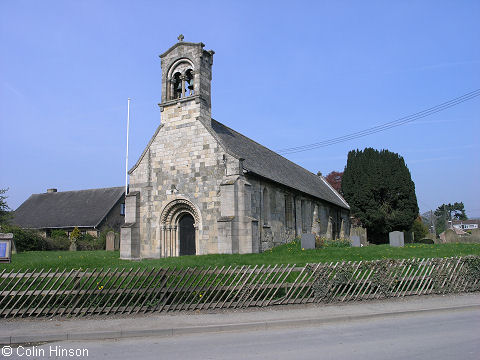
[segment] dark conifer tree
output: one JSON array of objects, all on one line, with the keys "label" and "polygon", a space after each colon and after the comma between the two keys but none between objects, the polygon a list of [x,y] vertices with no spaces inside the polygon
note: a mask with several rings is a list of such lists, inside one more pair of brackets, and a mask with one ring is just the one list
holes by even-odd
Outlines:
[{"label": "dark conifer tree", "polygon": [[411,174],[402,157],[395,153],[385,150],[378,151],[372,148],[367,148],[363,150],[353,150],[349,152],[347,162],[342,179],[342,194],[351,207],[352,215],[359,219],[366,228],[369,241],[375,243],[383,243],[388,242],[388,233],[392,231],[403,231],[411,229],[419,211],[415,191],[415,186],[411,178]]}]

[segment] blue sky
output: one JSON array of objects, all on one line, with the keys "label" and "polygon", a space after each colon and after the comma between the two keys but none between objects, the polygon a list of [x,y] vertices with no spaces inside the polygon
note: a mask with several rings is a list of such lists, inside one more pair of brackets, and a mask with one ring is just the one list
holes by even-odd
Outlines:
[{"label": "blue sky", "polygon": [[[183,1],[38,1],[4,0],[0,2],[0,154],[0,188],[9,188],[8,203],[13,210],[32,194],[55,186],[59,191],[124,185],[127,98],[131,97],[130,167],[135,162],[160,122],[161,75],[159,54],[175,43],[180,32],[188,42],[202,42],[215,51],[212,86],[212,113],[214,118],[272,149],[280,149],[313,143],[361,130],[406,116],[480,88],[480,2],[476,1]],[[434,209],[443,203],[464,201],[469,217],[480,217],[480,101],[480,97],[407,125],[355,140],[286,156],[311,171],[326,174],[333,170],[343,170],[349,150],[371,147],[393,151],[403,156],[412,174],[421,211]]]}]

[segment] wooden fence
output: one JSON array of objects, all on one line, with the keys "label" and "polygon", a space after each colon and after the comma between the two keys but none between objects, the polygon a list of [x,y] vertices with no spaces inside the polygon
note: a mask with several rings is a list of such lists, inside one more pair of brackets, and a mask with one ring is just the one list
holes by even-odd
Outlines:
[{"label": "wooden fence", "polygon": [[61,270],[38,270],[0,271],[0,316],[7,317],[54,316],[82,316],[86,315],[158,312],[204,309],[260,307],[285,304],[341,302],[415,295],[479,291],[480,287],[480,257],[476,256],[457,258],[385,260],[310,264],[300,268],[293,265],[255,266],[236,266],[209,268],[123,269]]}]

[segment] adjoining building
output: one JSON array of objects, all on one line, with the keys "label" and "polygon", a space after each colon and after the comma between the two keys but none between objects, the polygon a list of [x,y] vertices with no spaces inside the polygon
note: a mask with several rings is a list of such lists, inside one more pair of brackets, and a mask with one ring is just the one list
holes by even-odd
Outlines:
[{"label": "adjoining building", "polygon": [[325,180],[212,118],[211,113],[211,90],[213,50],[205,51],[203,43],[184,42],[181,35],[178,42],[161,55],[162,83],[161,122],[141,156],[130,171],[129,192],[126,197],[125,223],[121,232],[120,256],[125,259],[154,258],[184,255],[223,253],[252,253],[261,252],[291,240],[303,233],[312,233],[330,238],[349,236],[349,205]]},{"label": "adjoining building", "polygon": [[111,188],[104,188],[74,191],[59,192],[55,189],[48,189],[46,193],[32,195],[15,210],[12,223],[22,228],[38,230],[44,236],[48,236],[52,230],[64,230],[69,234],[77,226],[82,233],[87,233],[96,237],[103,229],[112,229],[116,232],[120,232],[120,227],[124,222],[125,187],[113,187]]},{"label": "adjoining building", "polygon": [[480,224],[480,220],[478,219],[472,219],[470,220],[453,220],[452,223],[453,228],[462,230],[464,231],[469,230],[478,229]]}]

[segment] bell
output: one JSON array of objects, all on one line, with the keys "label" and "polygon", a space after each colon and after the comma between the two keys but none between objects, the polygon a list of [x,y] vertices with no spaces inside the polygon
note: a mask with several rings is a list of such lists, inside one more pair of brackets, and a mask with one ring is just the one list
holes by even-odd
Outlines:
[{"label": "bell", "polygon": [[193,78],[188,80],[190,81],[189,82],[188,89],[193,90],[194,86]]},{"label": "bell", "polygon": [[178,82],[177,86],[176,87],[176,92],[177,92],[181,93],[182,91],[182,86],[181,82]]}]

